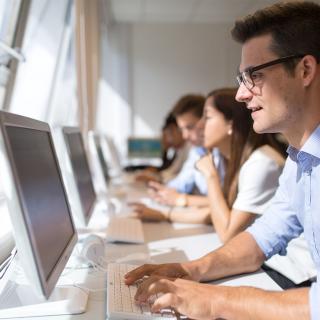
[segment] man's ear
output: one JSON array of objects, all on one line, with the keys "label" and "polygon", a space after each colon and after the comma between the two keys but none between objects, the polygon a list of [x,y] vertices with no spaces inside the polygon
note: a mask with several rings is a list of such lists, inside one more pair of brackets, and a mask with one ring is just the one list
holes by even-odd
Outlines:
[{"label": "man's ear", "polygon": [[308,87],[312,82],[316,75],[317,71],[318,64],[316,59],[314,56],[310,55],[306,55],[302,60],[300,63],[301,67],[301,72],[303,84],[306,87]]}]

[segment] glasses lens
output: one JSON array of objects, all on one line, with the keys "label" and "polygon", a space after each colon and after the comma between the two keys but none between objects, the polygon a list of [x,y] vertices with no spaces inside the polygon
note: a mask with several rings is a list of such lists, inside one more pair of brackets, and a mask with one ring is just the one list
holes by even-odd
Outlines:
[{"label": "glasses lens", "polygon": [[244,71],[242,74],[243,81],[245,85],[249,90],[253,88],[255,85],[254,81],[253,80],[249,71]]},{"label": "glasses lens", "polygon": [[242,75],[240,73],[239,76],[238,74],[236,78],[237,80],[239,87],[243,81]]},{"label": "glasses lens", "polygon": [[250,90],[251,89],[254,87],[254,83],[251,77],[249,72],[244,71],[244,72],[241,73],[236,77],[238,82],[239,86],[243,83],[246,87],[246,88]]}]

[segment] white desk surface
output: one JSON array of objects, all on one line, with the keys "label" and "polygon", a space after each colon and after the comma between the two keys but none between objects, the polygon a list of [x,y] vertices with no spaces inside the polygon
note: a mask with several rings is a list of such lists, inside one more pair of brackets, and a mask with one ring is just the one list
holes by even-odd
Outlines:
[{"label": "white desk surface", "polygon": [[[202,225],[168,224],[170,223],[144,223],[144,228],[146,243],[142,245],[114,244],[108,244],[106,247],[106,260],[110,262],[136,252],[142,252],[150,254],[150,260],[157,263],[172,262],[181,262],[197,258],[207,253],[220,246],[220,242],[217,236],[212,230],[212,226]],[[90,292],[86,313],[78,315],[66,315],[46,317],[28,318],[23,319],[45,319],[58,320],[75,319],[79,320],[86,319],[94,320],[105,319],[106,312],[105,307],[105,293],[106,277],[105,272],[99,272],[88,269],[76,270],[66,269],[59,280],[59,284],[69,284],[89,288],[96,291]],[[253,274],[233,277],[214,283],[223,283],[227,285],[246,285],[273,290],[282,290],[269,276],[262,271],[259,271]],[[94,225],[99,224],[98,219],[104,225],[107,220],[106,215],[99,214],[93,218],[95,221]],[[131,193],[129,197],[131,201],[136,200],[144,193],[140,190],[135,190],[135,196]]]}]

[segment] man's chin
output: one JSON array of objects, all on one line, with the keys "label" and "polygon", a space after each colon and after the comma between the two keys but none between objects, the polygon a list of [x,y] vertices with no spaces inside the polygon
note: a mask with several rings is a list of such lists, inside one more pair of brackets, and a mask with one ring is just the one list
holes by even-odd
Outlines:
[{"label": "man's chin", "polygon": [[278,131],[274,129],[276,128],[272,128],[269,126],[264,125],[260,123],[255,123],[255,121],[253,125],[253,129],[257,134],[274,133],[278,132]]}]

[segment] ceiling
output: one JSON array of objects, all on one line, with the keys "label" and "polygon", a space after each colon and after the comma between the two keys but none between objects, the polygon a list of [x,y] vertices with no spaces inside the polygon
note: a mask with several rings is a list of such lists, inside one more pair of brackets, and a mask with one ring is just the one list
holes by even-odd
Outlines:
[{"label": "ceiling", "polygon": [[278,1],[272,0],[109,0],[109,4],[111,8],[111,16],[114,22],[139,23],[215,23],[223,23],[232,22],[237,18]]}]

